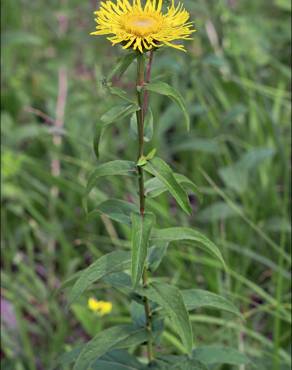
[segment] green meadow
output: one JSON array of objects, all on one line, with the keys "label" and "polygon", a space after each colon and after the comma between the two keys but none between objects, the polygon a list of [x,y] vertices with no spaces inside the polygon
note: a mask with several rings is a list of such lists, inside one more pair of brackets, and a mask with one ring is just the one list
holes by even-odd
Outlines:
[{"label": "green meadow", "polygon": [[[249,360],[240,365],[232,364],[210,363],[209,370],[291,370],[291,244],[290,203],[291,77],[290,73],[291,51],[291,4],[289,0],[184,0],[184,6],[189,12],[197,30],[192,40],[185,43],[187,53],[168,48],[160,48],[155,54],[151,80],[163,80],[178,90],[185,99],[190,122],[190,132],[186,132],[182,113],[172,101],[163,95],[149,94],[153,117],[153,139],[145,144],[146,154],[155,146],[158,155],[174,169],[193,181],[198,191],[188,190],[192,212],[191,217],[183,213],[169,193],[164,192],[147,200],[148,207],[156,216],[156,224],[162,228],[180,225],[198,230],[215,243],[223,255],[227,268],[203,250],[187,242],[173,242],[159,268],[151,277],[167,276],[167,283],[179,285],[183,289],[204,289],[225,297],[235,305],[242,314],[242,318],[212,307],[197,308],[190,313],[195,348],[204,346],[231,347],[245,354]],[[89,36],[95,28],[93,12],[99,6],[96,1],[65,0],[57,1],[3,0],[1,4],[2,34],[1,41],[1,139],[1,226],[2,266],[1,279],[1,365],[4,370],[51,370],[61,355],[90,339],[103,330],[117,324],[130,323],[131,307],[126,297],[103,280],[92,286],[69,308],[66,280],[104,254],[117,250],[130,250],[130,229],[100,211],[87,216],[84,195],[89,174],[100,163],[117,159],[136,160],[137,145],[129,116],[110,126],[103,136],[98,160],[94,152],[94,136],[104,113],[120,102],[119,97],[110,94],[107,80],[110,75],[112,85],[133,94],[136,70],[134,64],[122,75],[112,75],[118,59],[128,52],[119,47],[112,47],[105,37]],[[88,196],[86,207],[92,212],[100,203],[112,198],[132,202],[137,201],[137,185],[131,178],[115,176],[110,180],[101,180]],[[178,355],[184,350],[172,325],[167,323],[157,353]],[[87,304],[89,298],[112,303],[110,309],[99,315]],[[131,351],[137,356],[146,356],[142,347]]]}]

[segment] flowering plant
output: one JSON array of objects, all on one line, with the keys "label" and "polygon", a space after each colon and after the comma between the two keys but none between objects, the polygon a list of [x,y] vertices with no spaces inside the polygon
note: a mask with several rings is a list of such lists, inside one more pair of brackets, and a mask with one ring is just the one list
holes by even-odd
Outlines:
[{"label": "flowering plant", "polygon": [[[174,172],[166,162],[157,156],[155,147],[147,155],[144,151],[144,140],[150,141],[153,128],[153,116],[148,103],[150,92],[163,95],[172,99],[181,111],[187,128],[191,126],[185,103],[181,94],[165,82],[159,81],[151,82],[151,72],[155,50],[165,46],[185,50],[180,40],[189,40],[191,35],[195,31],[187,13],[182,4],[176,5],[173,0],[164,12],[163,0],[146,0],[144,6],[140,0],[118,0],[116,1],[102,1],[96,15],[96,30],[92,35],[108,35],[108,39],[113,45],[120,44],[125,49],[134,49],[119,60],[111,75],[124,73],[132,62],[137,64],[136,95],[135,101],[123,90],[109,86],[110,91],[121,98],[126,103],[114,107],[101,117],[102,124],[98,128],[94,143],[95,153],[99,160],[99,144],[107,127],[120,119],[132,116],[138,147],[137,160],[130,161],[121,159],[98,164],[89,177],[86,192],[87,196],[102,177],[125,176],[137,181],[138,195],[136,204],[122,200],[110,199],[100,204],[97,211],[106,215],[113,220],[131,228],[131,250],[116,250],[103,256],[77,275],[69,296],[69,305],[76,301],[87,288],[100,281],[104,281],[127,296],[131,303],[132,323],[111,327],[100,332],[91,340],[65,357],[74,363],[74,370],[99,369],[171,369],[175,370],[200,369],[207,369],[213,358],[219,355],[227,362],[230,354],[244,363],[245,359],[235,350],[212,348],[201,350],[193,346],[193,329],[188,312],[205,306],[227,311],[240,317],[240,313],[234,305],[224,298],[204,290],[196,289],[181,290],[163,278],[151,278],[151,274],[157,270],[169,247],[174,242],[187,242],[208,252],[225,266],[224,260],[218,247],[204,235],[194,228],[180,227],[159,228],[155,215],[147,206],[147,198],[154,198],[167,190],[181,209],[189,215],[191,211],[187,188],[197,193],[197,187],[191,180],[180,174]],[[166,323],[176,333],[182,353],[178,355],[170,355],[156,350],[161,344]],[[92,302],[92,307],[100,309],[96,302]],[[139,348],[145,348],[145,352],[139,352]]]}]

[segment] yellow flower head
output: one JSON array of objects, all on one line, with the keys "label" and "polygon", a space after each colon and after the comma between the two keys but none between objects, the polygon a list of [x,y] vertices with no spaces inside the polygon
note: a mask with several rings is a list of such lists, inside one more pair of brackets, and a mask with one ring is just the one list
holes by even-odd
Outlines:
[{"label": "yellow flower head", "polygon": [[174,0],[172,0],[172,5],[168,7],[165,14],[162,13],[163,0],[145,0],[145,5],[141,5],[141,0],[133,0],[130,4],[130,0],[116,0],[116,2],[110,1],[102,1],[100,5],[100,9],[94,13],[96,16],[96,31],[91,33],[91,35],[114,35],[107,38],[113,45],[121,43],[124,49],[131,48],[143,52],[166,45],[181,50],[185,51],[184,46],[180,44],[174,44],[173,41],[178,40],[190,40],[191,34],[196,31],[192,27],[192,23],[188,22],[189,18],[189,13],[184,9],[182,4],[174,5]]},{"label": "yellow flower head", "polygon": [[112,310],[112,303],[110,302],[103,301],[99,301],[94,298],[89,298],[88,303],[88,305],[89,309],[96,313],[100,316],[103,316],[110,313]]}]

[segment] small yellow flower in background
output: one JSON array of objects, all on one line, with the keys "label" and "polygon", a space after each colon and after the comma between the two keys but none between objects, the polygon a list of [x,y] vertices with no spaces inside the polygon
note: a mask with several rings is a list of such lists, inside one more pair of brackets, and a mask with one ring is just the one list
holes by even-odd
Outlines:
[{"label": "small yellow flower in background", "polygon": [[88,308],[92,311],[96,313],[100,316],[103,316],[109,314],[112,310],[112,304],[111,302],[103,301],[96,300],[95,298],[89,298],[88,301]]},{"label": "small yellow flower in background", "polygon": [[174,44],[173,41],[178,40],[191,40],[190,35],[195,31],[192,27],[192,22],[188,22],[189,18],[189,14],[180,2],[176,7],[173,0],[172,5],[167,8],[167,12],[163,15],[162,10],[163,0],[145,0],[145,5],[141,5],[141,0],[117,0],[115,1],[102,1],[100,4],[100,9],[94,13],[96,16],[96,31],[91,33],[91,35],[114,35],[107,38],[113,45],[121,43],[124,49],[131,48],[135,50],[137,49],[142,53],[152,49],[166,45],[181,50],[185,51],[184,46],[180,44]]}]

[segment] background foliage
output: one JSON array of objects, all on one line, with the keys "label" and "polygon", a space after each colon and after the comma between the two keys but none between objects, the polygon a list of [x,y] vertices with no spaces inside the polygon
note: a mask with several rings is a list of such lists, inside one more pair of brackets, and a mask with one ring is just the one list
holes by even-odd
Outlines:
[{"label": "background foliage", "polygon": [[[243,368],[250,369],[254,364],[259,369],[290,369],[290,301],[289,246],[291,229],[289,222],[289,176],[288,159],[290,143],[290,18],[291,4],[289,0],[250,1],[225,0],[213,1],[185,1],[198,30],[193,41],[188,43],[188,54],[167,50],[160,50],[156,56],[153,77],[161,77],[180,90],[187,102],[191,120],[191,133],[186,135],[180,111],[164,97],[156,95],[152,102],[154,121],[154,144],[160,156],[194,181],[202,192],[202,201],[191,194],[193,214],[190,218],[181,213],[167,194],[163,194],[149,205],[157,213],[161,228],[171,225],[196,226],[220,246],[231,272],[226,276],[220,264],[186,244],[171,248],[161,269],[183,288],[204,288],[228,297],[239,307],[246,320],[243,326],[235,317],[211,309],[197,310],[191,317],[194,329],[195,343],[207,345],[216,343],[227,344],[245,351],[254,363]],[[114,323],[129,321],[129,306],[117,292],[100,285],[87,295],[113,302],[113,313],[100,319],[88,309],[85,297],[76,303],[68,313],[65,309],[66,298],[63,294],[54,294],[61,281],[99,256],[120,247],[127,247],[127,230],[104,216],[86,220],[82,205],[82,197],[88,174],[96,163],[91,141],[100,116],[116,102],[102,82],[111,71],[121,51],[110,46],[106,40],[88,36],[94,27],[92,12],[96,7],[96,1],[49,1],[5,0],[1,2],[2,28],[2,98],[1,102],[2,166],[2,287],[1,294],[2,318],[2,362],[5,369],[48,369],[58,355]],[[137,146],[129,133],[129,123],[126,119],[121,125],[108,129],[101,150],[102,159],[107,160],[119,157],[132,160]],[[108,197],[130,200],[136,190],[130,181],[116,177],[110,184],[106,182],[92,192],[89,203],[90,209]],[[163,339],[170,353],[180,352],[179,344],[170,326]],[[132,91],[135,71],[131,69],[123,79],[114,79],[114,85]],[[62,136],[62,144],[58,145],[57,133]]]}]

